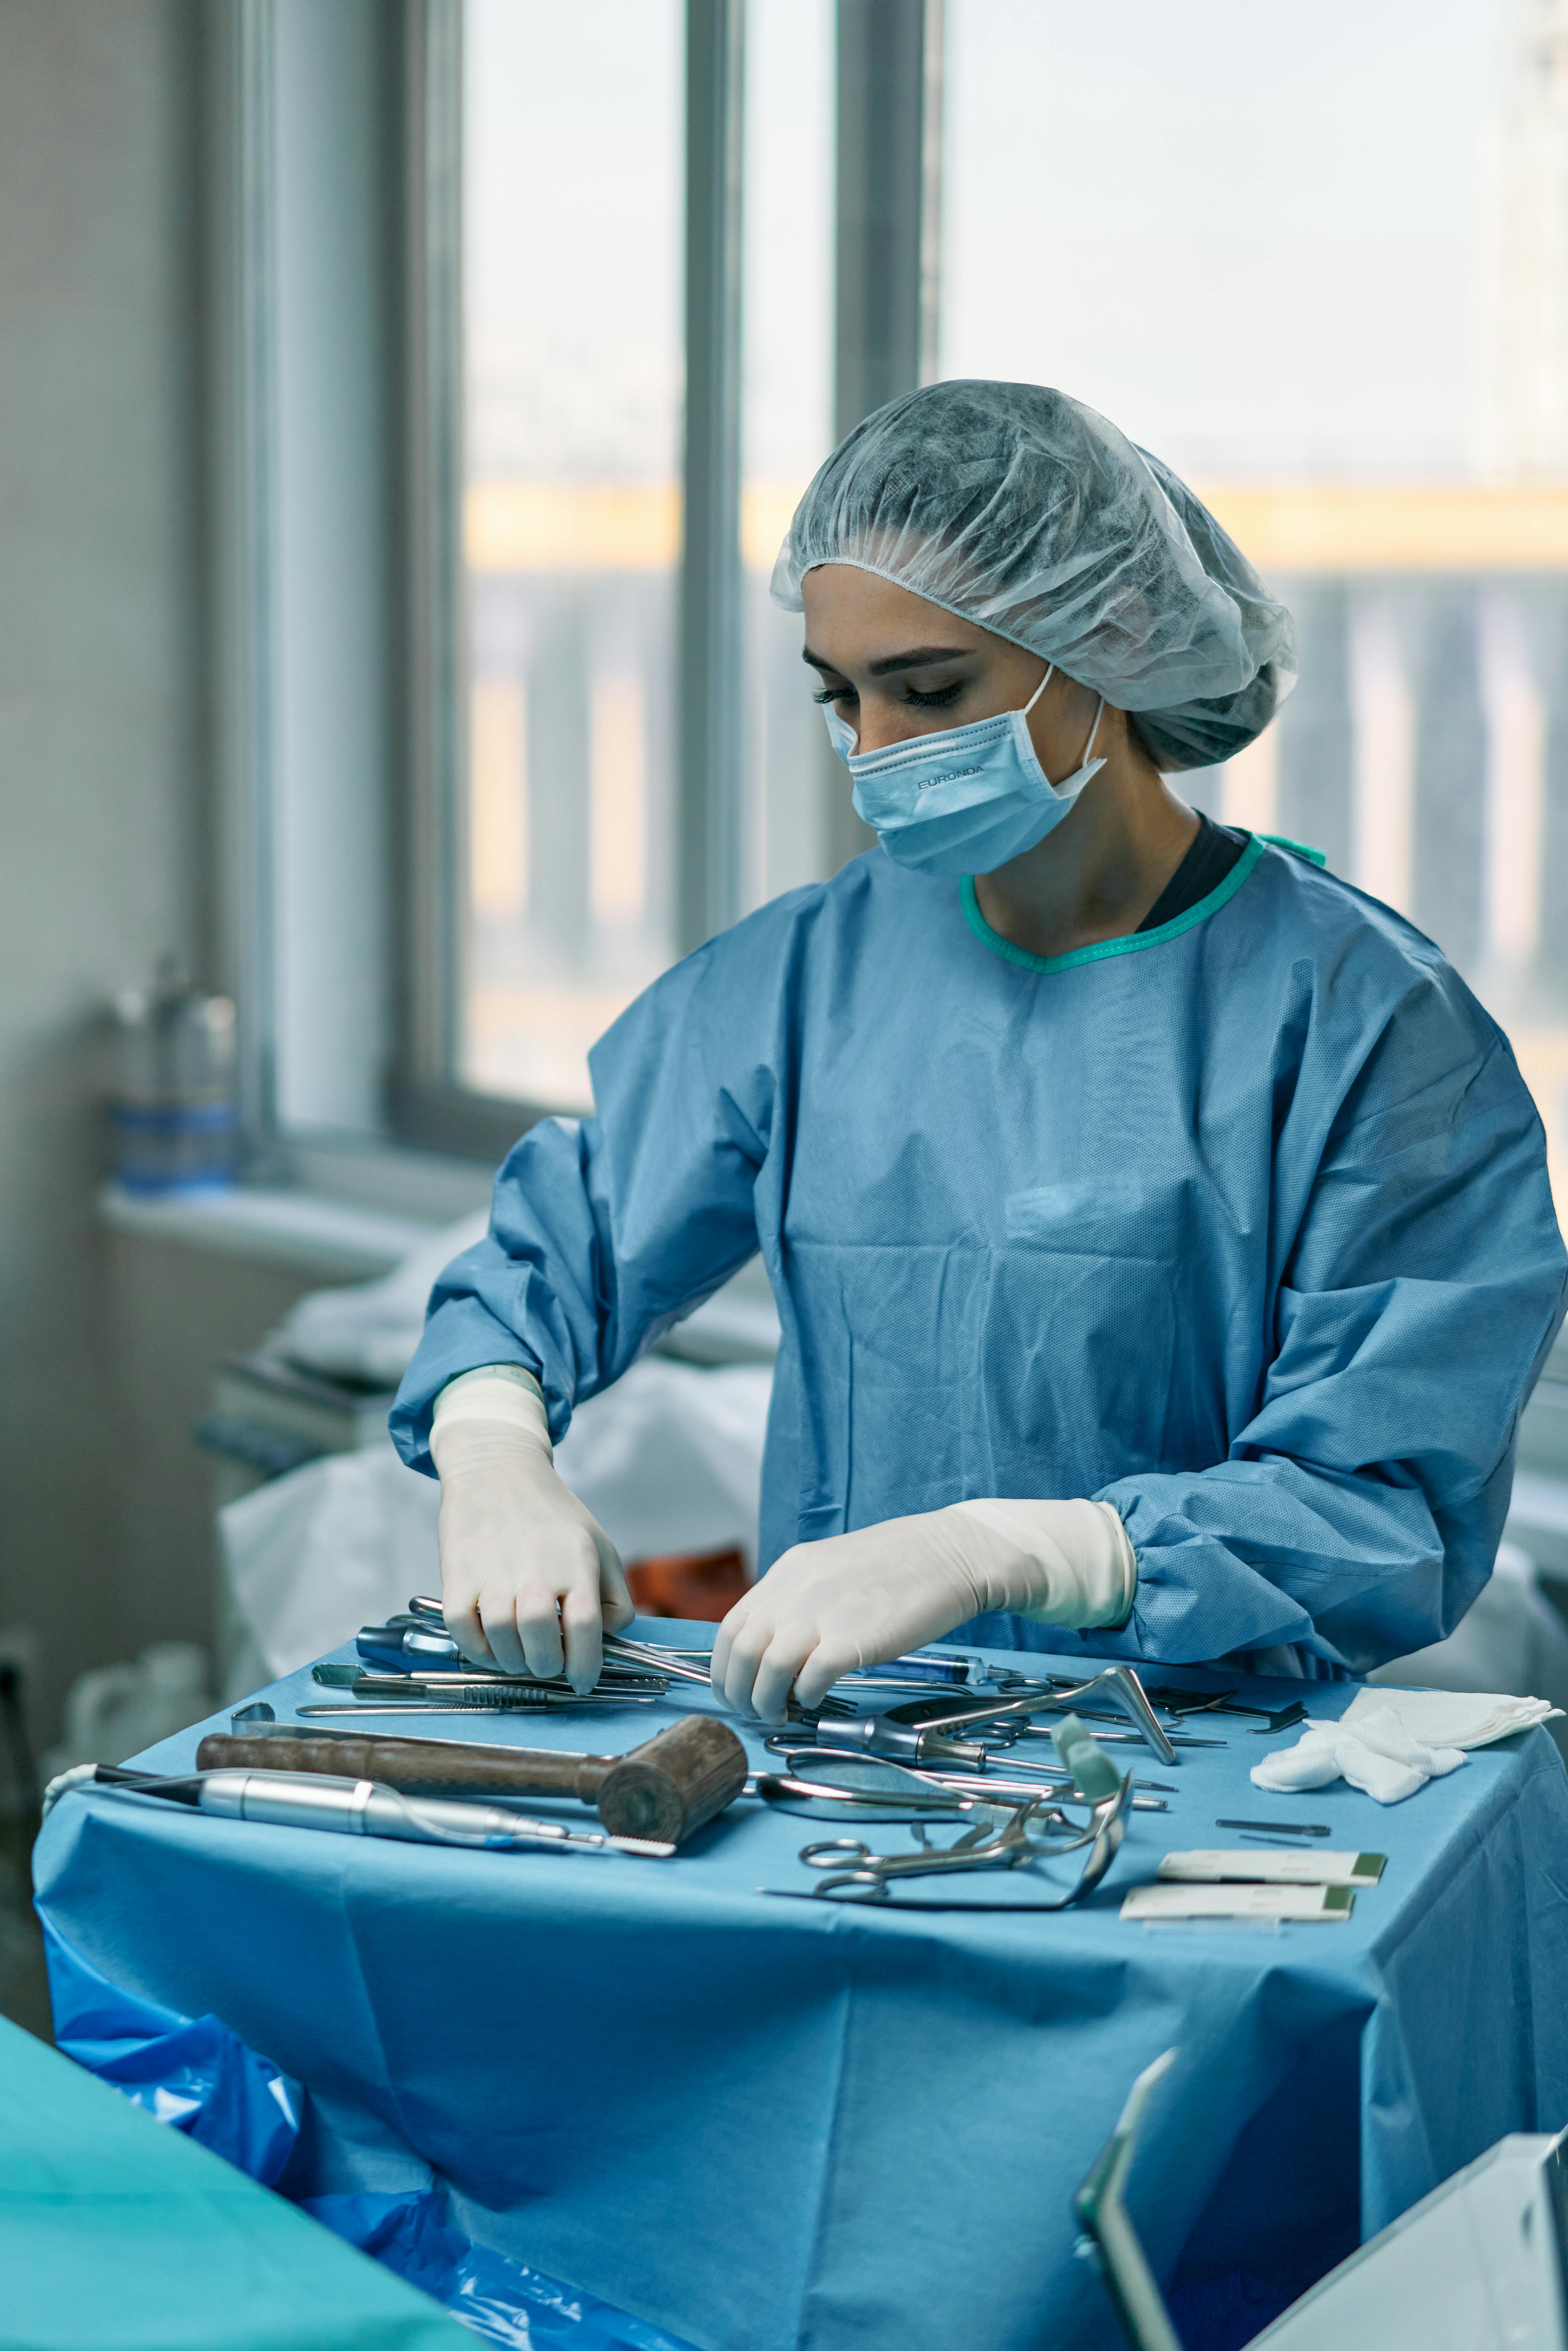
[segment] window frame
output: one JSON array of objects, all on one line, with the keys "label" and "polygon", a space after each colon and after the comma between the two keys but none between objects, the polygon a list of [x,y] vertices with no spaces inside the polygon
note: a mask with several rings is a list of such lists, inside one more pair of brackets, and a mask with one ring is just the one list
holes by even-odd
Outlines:
[{"label": "window frame", "polygon": [[[408,653],[401,736],[408,748],[400,845],[396,1051],[386,1091],[391,1133],[412,1144],[496,1159],[558,1104],[481,1093],[458,1081],[465,955],[463,895],[467,653],[463,547],[462,223],[463,0],[405,0],[402,13],[404,480]],[[677,952],[686,954],[735,919],[739,906],[741,688],[741,335],[746,0],[685,0],[685,414],[677,649]],[[841,434],[873,407],[935,371],[943,0],[839,0],[834,422]],[[868,840],[841,793],[828,829],[831,862],[859,853]]]}]

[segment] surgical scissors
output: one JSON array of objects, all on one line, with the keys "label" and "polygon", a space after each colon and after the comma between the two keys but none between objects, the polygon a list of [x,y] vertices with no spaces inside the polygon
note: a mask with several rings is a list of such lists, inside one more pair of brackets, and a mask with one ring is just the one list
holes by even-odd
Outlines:
[{"label": "surgical scissors", "polygon": [[[994,1867],[1012,1868],[1039,1857],[1056,1857],[1089,1847],[1077,1884],[1053,1900],[1016,1906],[1034,1909],[1060,1909],[1070,1906],[1101,1881],[1121,1844],[1131,1782],[1124,1778],[1113,1793],[1091,1804],[1089,1826],[1078,1831],[1056,1804],[1039,1801],[1018,1807],[1003,1825],[989,1832],[979,1823],[945,1849],[924,1847],[914,1855],[875,1855],[861,1840],[843,1838],[819,1841],[801,1849],[800,1858],[806,1865],[828,1872],[810,1898],[862,1902],[881,1907],[938,1907],[922,1901],[902,1902],[887,1890],[892,1880]],[[1047,1841],[1035,1825],[1037,1816],[1066,1832],[1063,1836]],[[939,1907],[968,1907],[964,1903]]]}]

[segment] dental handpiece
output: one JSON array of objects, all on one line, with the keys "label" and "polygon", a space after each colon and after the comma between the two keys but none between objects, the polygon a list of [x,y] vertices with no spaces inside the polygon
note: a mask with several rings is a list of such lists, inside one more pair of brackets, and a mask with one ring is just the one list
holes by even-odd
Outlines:
[{"label": "dental handpiece", "polygon": [[521,1815],[507,1808],[444,1799],[412,1797],[372,1781],[226,1768],[171,1779],[111,1766],[99,1766],[95,1782],[172,1800],[222,1818],[347,1834],[490,1850],[558,1849],[578,1851],[617,1851],[644,1857],[665,1858],[676,1851],[673,1844],[607,1834]]}]

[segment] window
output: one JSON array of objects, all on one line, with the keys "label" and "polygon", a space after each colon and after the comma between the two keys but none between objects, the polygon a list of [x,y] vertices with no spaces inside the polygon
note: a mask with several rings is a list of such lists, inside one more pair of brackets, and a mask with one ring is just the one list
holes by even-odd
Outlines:
[{"label": "window", "polygon": [[463,120],[463,549],[466,590],[466,790],[456,865],[461,893],[458,1078],[475,1091],[573,1110],[589,1107],[588,1046],[674,954],[674,678],[683,382],[683,10],[672,0],[593,0],[567,10],[545,0],[469,0],[465,13]]},{"label": "window", "polygon": [[[462,541],[465,717],[452,880],[457,897],[455,1076],[472,1091],[570,1111],[590,1106],[587,1050],[605,1027],[689,943],[681,906],[683,841],[681,667],[686,199],[686,11],[669,0],[597,0],[566,12],[543,0],[465,0],[462,79]],[[732,778],[735,871],[727,917],[824,872],[822,731],[801,682],[798,625],[769,605],[768,578],[792,506],[831,442],[831,0],[752,0],[737,16],[743,167],[739,455],[745,479],[740,508],[739,770]]]},{"label": "window", "polygon": [[1113,24],[1057,0],[409,0],[453,28],[449,144],[461,152],[460,306],[429,301],[461,397],[455,486],[448,779],[430,796],[447,837],[432,867],[419,990],[447,1008],[413,1054],[416,1081],[540,1109],[588,1106],[587,1046],[640,987],[718,924],[831,868],[862,841],[800,674],[797,621],[770,607],[767,580],[791,506],[839,432],[923,375],[993,375],[1054,382],[1092,403],[1188,476],[1297,613],[1301,683],[1257,747],[1187,787],[1217,816],[1303,840],[1432,934],[1509,1029],[1547,1123],[1559,1185],[1568,1184],[1568,332],[1559,256],[1568,240],[1568,46],[1552,0],[1371,0],[1314,18],[1243,0],[1131,0]]},{"label": "window", "polygon": [[1568,28],[1549,0],[1372,0],[1314,13],[1243,0],[1132,0],[1111,19],[1055,0],[948,0],[942,372],[1049,381],[1095,406],[1190,480],[1296,613],[1301,677],[1278,723],[1244,756],[1183,786],[1214,814],[1322,845],[1332,865],[1410,915],[1452,958],[1509,1031],[1549,1129],[1559,1199],[1568,1180]]}]

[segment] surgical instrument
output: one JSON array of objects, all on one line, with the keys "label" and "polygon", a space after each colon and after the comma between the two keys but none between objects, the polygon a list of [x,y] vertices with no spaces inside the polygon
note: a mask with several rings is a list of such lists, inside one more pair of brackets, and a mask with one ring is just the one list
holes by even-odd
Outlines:
[{"label": "surgical instrument", "polygon": [[[1130,1729],[1101,1727],[1118,1724],[1123,1719],[1098,1709],[1079,1709],[1082,1719],[1096,1725],[1095,1735],[1109,1744],[1143,1743],[1143,1733]],[[1165,1736],[1173,1747],[1218,1749],[1229,1743],[1222,1739],[1207,1739],[1176,1729],[1165,1731]],[[1019,1725],[1016,1736],[1042,1738],[1051,1736],[1049,1729],[1025,1722]]]},{"label": "surgical instrument", "polygon": [[[975,1652],[956,1650],[939,1656],[928,1650],[905,1655],[842,1677],[835,1687],[876,1687],[927,1690],[931,1686],[985,1687],[1009,1690],[1031,1686],[1017,1672]],[[686,1677],[708,1681],[710,1649],[632,1641],[626,1636],[610,1635],[605,1640],[606,1655],[635,1653],[665,1671],[671,1659],[679,1659],[695,1670]],[[422,1627],[445,1627],[443,1602],[431,1595],[414,1595],[408,1604],[408,1619]]]},{"label": "surgical instrument", "polygon": [[167,1776],[143,1773],[116,1766],[98,1765],[86,1783],[172,1801],[223,1818],[472,1848],[502,1850],[550,1849],[625,1853],[641,1857],[667,1858],[676,1850],[670,1841],[634,1838],[575,1829],[522,1815],[502,1806],[478,1806],[453,1801],[413,1798],[371,1781],[264,1771],[222,1770],[203,1773]]},{"label": "surgical instrument", "polygon": [[[911,1763],[948,1763],[973,1770],[984,1770],[996,1750],[983,1743],[948,1738],[949,1730],[995,1726],[1013,1729],[1014,1736],[1051,1736],[1023,1719],[1027,1708],[1065,1707],[1065,1695],[1033,1690],[1021,1698],[966,1704],[945,1698],[919,1699],[873,1716],[857,1716],[849,1721],[819,1722],[814,1734],[819,1744],[857,1750]],[[1163,1761],[1173,1763],[1180,1760],[1149,1708],[1134,1674],[1120,1666],[1107,1668],[1080,1687],[1084,1693],[1106,1687],[1124,1698],[1139,1728],[1138,1733],[1122,1733],[1122,1739],[1140,1735],[1153,1743]],[[1009,1758],[1009,1769],[1026,1771],[1036,1768],[1022,1758]],[[766,1743],[776,1750],[779,1734],[774,1734]]]},{"label": "surgical instrument", "polygon": [[[710,1667],[704,1660],[709,1653],[642,1642],[608,1633],[603,1635],[604,1677],[619,1671],[624,1676],[626,1667],[641,1668],[643,1673],[711,1688]],[[442,1616],[441,1603],[427,1595],[417,1595],[410,1604],[410,1616],[419,1626],[432,1626]],[[789,1719],[806,1722],[816,1719],[791,1698],[787,1706]],[[850,1715],[855,1710],[843,1700],[825,1699],[822,1708],[832,1714]],[[456,1644],[452,1644],[453,1654],[457,1656]]]},{"label": "surgical instrument", "polygon": [[[896,1899],[886,1891],[891,1879],[998,1866],[1010,1868],[1042,1855],[1058,1855],[1091,1847],[1077,1884],[1051,1904],[1030,1904],[1030,1907],[1065,1908],[1101,1880],[1122,1843],[1130,1786],[1080,1721],[1070,1714],[1059,1729],[1058,1742],[1062,1760],[1071,1772],[1075,1799],[1090,1804],[1089,1826],[1080,1831],[1056,1804],[1043,1798],[1019,1806],[988,1836],[983,1821],[963,1834],[951,1847],[934,1849],[925,1846],[916,1855],[873,1855],[859,1839],[821,1840],[802,1849],[800,1858],[808,1865],[829,1871],[812,1898],[839,1898],[885,1905]],[[1058,1825],[1066,1834],[1049,1843],[1041,1832]]]},{"label": "surgical instrument", "polygon": [[895,1764],[877,1762],[873,1769],[890,1777],[885,1781],[849,1784],[788,1774],[758,1774],[754,1792],[772,1808],[815,1818],[916,1823],[926,1818],[972,1819],[999,1826],[1039,1802],[1049,1802],[1051,1792],[1035,1791],[1023,1802],[976,1797],[934,1784]]},{"label": "surgical instrument", "polygon": [[[1308,1716],[1304,1706],[1298,1702],[1284,1708],[1270,1712],[1262,1708],[1249,1708],[1245,1711],[1261,1716],[1263,1719],[1261,1728],[1250,1728],[1246,1735],[1261,1736],[1274,1736],[1300,1723],[1314,1719]],[[1229,1710],[1240,1712],[1244,1709],[1237,1708]]]},{"label": "surgical instrument", "polygon": [[[853,1894],[855,1898],[885,1900],[888,1882],[901,1878],[998,1866],[1010,1868],[1034,1859],[1038,1848],[1029,1836],[1027,1823],[1037,1806],[1029,1804],[1014,1808],[998,1826],[993,1816],[967,1830],[950,1847],[935,1848],[923,1845],[911,1855],[877,1855],[861,1839],[843,1837],[817,1841],[802,1848],[799,1857],[803,1865],[828,1872],[816,1890],[820,1897]],[[1080,1833],[1071,1832],[1071,1844],[1057,1849],[1068,1850],[1088,1839]]]},{"label": "surgical instrument", "polygon": [[1170,1767],[1179,1761],[1170,1739],[1157,1720],[1136,1673],[1127,1665],[1114,1664],[1075,1684],[1034,1686],[1013,1697],[987,1701],[920,1700],[891,1710],[885,1719],[905,1722],[920,1721],[928,1729],[940,1730],[974,1729],[1044,1710],[1073,1712],[1079,1700],[1102,1693],[1118,1703],[1137,1731],[1151,1744],[1161,1761]]},{"label": "surgical instrument", "polygon": [[607,1832],[677,1844],[727,1807],[747,1782],[747,1761],[744,1746],[726,1723],[712,1715],[689,1715],[621,1756],[328,1731],[300,1731],[288,1725],[258,1725],[249,1735],[207,1734],[197,1748],[198,1771],[226,1768],[293,1771],[371,1781],[411,1795],[566,1795],[595,1807]]},{"label": "surgical instrument", "polygon": [[[902,1721],[888,1714],[842,1720],[821,1721],[812,1726],[812,1736],[817,1746],[879,1756],[913,1765],[950,1765],[983,1773],[999,1750],[977,1742],[956,1740],[936,1730]],[[798,1734],[788,1730],[768,1734],[762,1742],[770,1752],[789,1752],[797,1743]],[[1009,1761],[1009,1768],[1015,1771],[1045,1773],[1051,1778],[1061,1777],[1055,1765]]]},{"label": "surgical instrument", "polygon": [[1217,1819],[1216,1825],[1234,1830],[1251,1830],[1272,1834],[1314,1836],[1328,1836],[1332,1828],[1326,1824],[1271,1821],[1235,1819]]},{"label": "surgical instrument", "polygon": [[354,1690],[347,1701],[301,1706],[295,1710],[300,1716],[364,1716],[373,1713],[497,1713],[538,1712],[652,1704],[653,1697],[596,1691],[580,1697],[569,1691],[499,1686],[492,1689],[458,1689],[451,1691],[416,1681],[395,1692]]},{"label": "surgical instrument", "polygon": [[507,1699],[619,1704],[651,1701],[667,1694],[669,1684],[664,1677],[644,1676],[634,1681],[601,1683],[581,1697],[563,1679],[449,1672],[428,1675],[409,1671],[376,1672],[329,1660],[312,1667],[312,1680],[323,1687],[344,1690],[361,1699],[434,1698],[444,1704],[505,1703]]},{"label": "surgical instrument", "polygon": [[[658,1645],[637,1642],[622,1635],[607,1634],[602,1637],[606,1659],[624,1660],[668,1674],[672,1678],[693,1683],[711,1691],[710,1667],[677,1660],[678,1653],[667,1651]],[[788,1719],[812,1724],[823,1712],[837,1717],[852,1717],[856,1710],[847,1701],[826,1697],[818,1708],[807,1709],[792,1696],[785,1702]]]},{"label": "surgical instrument", "polygon": [[[488,1686],[499,1681],[533,1684],[562,1689],[571,1687],[561,1675],[506,1674],[501,1668],[474,1664],[462,1655],[448,1635],[432,1633],[413,1623],[400,1625],[396,1620],[387,1626],[362,1628],[356,1644],[362,1670],[462,1685]],[[612,1658],[604,1658],[595,1687],[662,1697],[668,1688],[669,1674]]]},{"label": "surgical instrument", "polygon": [[1265,1727],[1249,1735],[1270,1736],[1309,1719],[1303,1703],[1296,1701],[1278,1710],[1249,1705],[1237,1699],[1230,1688],[1209,1697],[1172,1687],[1163,1687],[1147,1691],[1152,1701],[1177,1717],[1198,1712],[1221,1713],[1260,1719]]},{"label": "surgical instrument", "polygon": [[[1041,1776],[1029,1781],[998,1778],[988,1774],[938,1771],[928,1768],[915,1771],[905,1765],[883,1759],[825,1748],[792,1749],[784,1750],[788,1777],[849,1787],[890,1787],[908,1782],[913,1787],[936,1788],[992,1803],[1051,1794],[1071,1783],[1071,1773],[1061,1767],[1047,1774],[1046,1766],[1030,1767]],[[1166,1812],[1166,1796],[1176,1792],[1164,1783],[1134,1780],[1131,1809]]]}]

